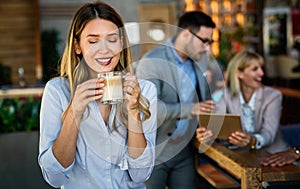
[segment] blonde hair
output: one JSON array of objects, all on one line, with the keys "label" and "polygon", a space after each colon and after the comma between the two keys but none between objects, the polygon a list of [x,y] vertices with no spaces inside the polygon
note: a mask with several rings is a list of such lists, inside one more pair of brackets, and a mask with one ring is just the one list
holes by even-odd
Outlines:
[{"label": "blonde hair", "polygon": [[253,60],[257,60],[260,66],[263,66],[264,62],[264,60],[262,56],[255,52],[249,51],[240,51],[242,52],[238,52],[230,61],[227,68],[226,75],[226,83],[230,90],[232,95],[237,95],[240,91],[240,83],[239,79],[237,75],[237,71],[244,71],[244,69],[250,66],[252,61]]},{"label": "blonde hair", "polygon": [[[76,13],[71,23],[70,28],[67,44],[64,51],[62,58],[60,70],[60,75],[68,79],[70,87],[70,99],[71,99],[67,108],[64,112],[62,116],[62,120],[65,120],[66,113],[69,109],[72,102],[77,85],[87,80],[89,77],[88,65],[85,62],[82,55],[76,55],[74,44],[76,40],[79,44],[81,34],[87,23],[95,18],[99,18],[107,20],[113,22],[119,29],[120,37],[123,41],[124,47],[120,54],[120,59],[116,67],[115,66],[115,71],[120,71],[125,72],[126,70],[133,74],[132,63],[131,49],[129,47],[129,43],[122,18],[112,7],[105,3],[97,1],[99,2],[89,3],[82,6]],[[144,114],[142,121],[147,120],[151,115],[149,108],[149,101],[145,97],[141,95],[139,101],[139,105],[140,109]],[[127,112],[125,103],[117,106],[117,115],[120,119],[123,125],[127,127]]]}]

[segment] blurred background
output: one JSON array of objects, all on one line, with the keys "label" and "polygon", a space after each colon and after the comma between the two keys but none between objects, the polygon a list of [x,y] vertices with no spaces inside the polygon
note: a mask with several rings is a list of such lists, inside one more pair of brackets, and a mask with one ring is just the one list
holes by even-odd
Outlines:
[{"label": "blurred background", "polygon": [[[43,181],[37,162],[38,145],[39,109],[44,85],[48,80],[57,75],[57,68],[66,42],[68,30],[73,15],[80,6],[89,0],[0,0],[0,141],[0,188],[51,188]],[[225,69],[230,58],[237,52],[243,49],[253,50],[263,55],[265,59],[264,72],[265,70],[264,83],[280,89],[284,94],[281,125],[291,125],[300,123],[299,112],[296,108],[300,103],[300,0],[105,0],[120,13],[124,20],[133,50],[134,60],[138,60],[143,54],[157,45],[162,43],[175,32],[165,25],[176,26],[178,18],[185,11],[197,10],[205,12],[212,17],[218,27],[214,30],[212,50],[217,61]]]},{"label": "blurred background", "polygon": [[[215,57],[226,67],[228,60],[235,52],[245,48],[254,50],[264,55],[266,59],[266,77],[269,82],[298,89],[297,82],[285,81],[299,79],[300,75],[295,71],[295,75],[289,76],[289,72],[277,71],[280,66],[276,62],[281,62],[277,58],[282,55],[286,55],[290,58],[297,59],[297,53],[289,53],[299,50],[300,23],[299,19],[300,5],[299,0],[183,0],[109,0],[105,2],[109,2],[122,16],[127,25],[138,22],[155,22],[176,25],[177,19],[184,11],[197,10],[203,11],[211,16],[217,25],[214,35],[214,43],[212,47]],[[25,77],[27,85],[34,85],[40,83],[44,83],[56,73],[56,68],[64,47],[70,22],[74,13],[86,0],[12,0],[8,1],[0,0],[0,31],[2,36],[0,40],[0,52],[1,74],[0,85],[19,85],[20,77]],[[152,40],[160,44],[171,35],[157,25],[153,24],[146,29],[151,30],[155,29],[156,33],[144,31],[132,27],[135,46],[134,53],[137,59],[155,45],[137,45],[143,40]],[[163,32],[163,36],[159,34],[158,30]],[[156,35],[160,39],[153,39]]]}]

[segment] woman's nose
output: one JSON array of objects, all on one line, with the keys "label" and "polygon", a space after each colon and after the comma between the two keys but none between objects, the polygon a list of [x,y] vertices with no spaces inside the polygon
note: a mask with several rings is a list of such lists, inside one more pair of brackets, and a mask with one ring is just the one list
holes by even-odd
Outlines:
[{"label": "woman's nose", "polygon": [[259,73],[262,77],[264,74],[264,72],[262,68],[259,69]]},{"label": "woman's nose", "polygon": [[98,43],[97,50],[98,48],[97,52],[103,54],[103,53],[107,53],[108,51],[108,47],[106,42],[105,41],[101,41]]}]

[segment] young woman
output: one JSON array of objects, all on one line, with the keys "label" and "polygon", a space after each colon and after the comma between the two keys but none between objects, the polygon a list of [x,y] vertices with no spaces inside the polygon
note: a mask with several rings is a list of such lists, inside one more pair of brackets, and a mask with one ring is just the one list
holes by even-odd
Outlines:
[{"label": "young woman", "polygon": [[[87,188],[145,188],[144,182],[150,175],[154,165],[155,150],[154,152],[156,129],[156,90],[154,85],[147,81],[136,79],[132,72],[131,66],[132,62],[131,55],[123,22],[120,16],[112,7],[102,2],[84,4],[77,12],[73,18],[66,47],[62,58],[60,76],[49,81],[45,88],[42,101],[40,119],[40,148],[38,160],[45,180],[51,185],[55,187],[78,189]],[[125,103],[110,105],[105,105],[100,102],[103,93],[104,79],[96,77],[98,73],[117,71],[127,72],[124,79]]]}]

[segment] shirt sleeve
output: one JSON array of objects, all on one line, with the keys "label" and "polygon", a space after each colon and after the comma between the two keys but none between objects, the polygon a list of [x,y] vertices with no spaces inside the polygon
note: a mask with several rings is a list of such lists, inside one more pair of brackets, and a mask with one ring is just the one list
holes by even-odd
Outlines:
[{"label": "shirt sleeve", "polygon": [[142,94],[149,100],[150,104],[150,109],[151,115],[149,119],[142,123],[142,125],[147,144],[147,145],[142,155],[137,158],[134,159],[128,156],[123,159],[121,167],[126,169],[126,166],[128,166],[128,171],[130,175],[132,180],[135,182],[143,182],[149,178],[154,166],[155,156],[155,142],[156,138],[157,120],[157,95],[155,85],[148,81],[143,81],[147,83],[142,89]]},{"label": "shirt sleeve", "polygon": [[53,153],[52,148],[54,142],[57,138],[61,129],[62,123],[61,118],[63,111],[63,104],[67,104],[67,100],[64,101],[65,98],[62,94],[61,89],[57,88],[54,82],[48,82],[44,89],[44,93],[42,99],[40,114],[40,136],[39,149],[38,162],[41,168],[44,179],[48,182],[51,186],[58,187],[62,186],[68,179],[75,162],[67,168],[62,167],[55,157]]},{"label": "shirt sleeve", "polygon": [[282,99],[282,94],[278,92],[274,92],[273,95],[269,95],[265,102],[266,106],[262,109],[263,118],[262,125],[260,131],[255,133],[255,137],[257,138],[256,148],[259,149],[263,147],[271,145],[275,140],[279,131],[280,120]]},{"label": "shirt sleeve", "polygon": [[257,141],[256,142],[256,146],[255,144],[256,149],[261,149],[264,145],[265,147],[266,143],[264,137],[260,134],[255,134],[254,136],[256,137]]}]

